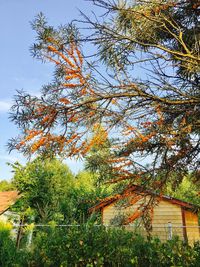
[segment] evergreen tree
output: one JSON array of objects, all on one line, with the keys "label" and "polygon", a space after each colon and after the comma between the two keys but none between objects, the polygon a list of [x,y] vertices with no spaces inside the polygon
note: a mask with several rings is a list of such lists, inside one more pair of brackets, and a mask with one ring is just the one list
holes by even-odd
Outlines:
[{"label": "evergreen tree", "polygon": [[[15,104],[12,108],[12,120],[22,129],[21,136],[10,141],[10,149],[16,148],[26,154],[41,153],[83,157],[87,155],[93,145],[100,145],[104,143],[108,136],[118,136],[118,142],[112,145],[112,155],[109,160],[115,170],[115,183],[124,180],[154,189],[162,189],[175,169],[179,177],[177,185],[187,172],[193,172],[193,176],[199,179],[200,121],[200,112],[199,63],[200,31],[198,19],[199,15],[199,0],[186,0],[120,1],[93,0],[91,2],[105,10],[103,20],[84,16],[84,22],[90,29],[90,36],[82,36],[73,24],[62,26],[57,29],[47,24],[43,15],[39,15],[33,23],[33,27],[37,34],[37,41],[33,46],[33,56],[40,60],[56,64],[54,81],[43,88],[41,97],[31,96],[23,92],[18,94]],[[84,51],[84,42],[89,42],[94,45],[98,52],[94,57],[95,62],[90,62]],[[142,76],[138,78],[137,68],[142,68]],[[98,125],[102,125],[106,131],[102,135]],[[95,126],[97,131],[93,136]],[[147,158],[149,163],[146,168]]]}]

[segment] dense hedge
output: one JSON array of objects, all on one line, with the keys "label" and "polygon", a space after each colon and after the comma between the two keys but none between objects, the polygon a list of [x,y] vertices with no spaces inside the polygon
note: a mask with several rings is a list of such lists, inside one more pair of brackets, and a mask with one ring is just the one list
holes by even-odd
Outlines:
[{"label": "dense hedge", "polygon": [[[200,267],[200,244],[196,243],[193,248],[175,239],[162,244],[157,238],[146,240],[140,236],[122,229],[91,226],[85,226],[79,227],[75,226],[66,228],[48,227],[43,230],[35,232],[31,249],[28,252],[24,247],[17,251],[12,240],[8,235],[4,236],[0,235],[4,241],[0,243],[0,262],[1,266],[43,267],[68,267],[72,266],[81,267],[101,266],[110,267],[127,267],[131,266],[140,267],[153,267],[157,266],[162,267],[181,266]],[[21,261],[18,260],[20,255]],[[9,241],[12,245],[8,245]]]}]

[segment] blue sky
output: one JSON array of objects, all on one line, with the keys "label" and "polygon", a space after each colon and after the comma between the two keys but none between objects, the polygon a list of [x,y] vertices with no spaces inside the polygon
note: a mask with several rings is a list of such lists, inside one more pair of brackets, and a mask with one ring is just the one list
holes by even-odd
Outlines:
[{"label": "blue sky", "polygon": [[[30,46],[34,41],[35,35],[31,28],[30,23],[39,12],[43,12],[51,25],[56,25],[68,23],[75,18],[80,18],[79,9],[88,14],[94,9],[90,2],[82,0],[8,0],[0,0],[0,46],[1,50],[0,71],[0,123],[1,127],[0,136],[0,179],[10,179],[12,175],[10,167],[7,166],[6,162],[13,162],[18,161],[24,165],[26,161],[25,158],[20,154],[16,152],[8,153],[6,146],[8,139],[17,135],[19,132],[15,125],[7,119],[9,118],[8,112],[17,89],[23,89],[32,94],[38,94],[42,85],[52,80],[52,69],[50,65],[46,64],[42,64],[31,57],[29,50]],[[80,169],[82,164],[67,160],[67,162],[71,169],[75,172]]]}]

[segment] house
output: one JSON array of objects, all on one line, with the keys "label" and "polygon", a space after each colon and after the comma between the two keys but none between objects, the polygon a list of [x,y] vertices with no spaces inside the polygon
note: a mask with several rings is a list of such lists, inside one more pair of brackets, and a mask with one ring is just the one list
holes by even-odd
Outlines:
[{"label": "house", "polygon": [[9,210],[10,207],[20,198],[20,194],[16,191],[7,191],[3,192],[0,192],[0,221],[4,221],[5,222],[9,220],[14,221],[12,222],[16,221],[19,222],[20,216],[14,212],[10,211]]},{"label": "house", "polygon": [[[150,233],[154,236],[158,236],[162,242],[173,237],[173,235],[177,235],[182,240],[188,241],[189,243],[193,243],[195,241],[200,240],[200,234],[198,220],[198,215],[199,207],[190,203],[171,197],[157,194],[150,191],[146,190],[139,186],[133,185],[127,189],[121,194],[117,194],[111,197],[106,198],[89,210],[92,212],[100,210],[102,214],[102,223],[105,225],[116,225],[123,217],[123,225],[128,229],[133,229],[147,236],[147,227],[144,227],[145,216],[143,216],[147,210],[151,221],[151,229]],[[153,199],[154,205],[148,205]]]}]

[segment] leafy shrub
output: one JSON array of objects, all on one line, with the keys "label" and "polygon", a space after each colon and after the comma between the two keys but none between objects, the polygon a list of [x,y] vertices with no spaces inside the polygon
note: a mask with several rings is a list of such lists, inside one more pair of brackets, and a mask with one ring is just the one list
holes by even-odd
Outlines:
[{"label": "leafy shrub", "polygon": [[11,227],[9,224],[6,224],[1,222],[0,225],[0,266],[11,266],[11,265],[16,259],[16,248],[14,242],[10,237],[10,233]]},{"label": "leafy shrub", "polygon": [[193,249],[194,255],[194,259],[192,263],[191,267],[199,267],[200,265],[200,243],[199,241],[195,243]]},{"label": "leafy shrub", "polygon": [[132,232],[119,228],[110,227],[108,228],[101,226],[87,225],[67,227],[58,227],[53,224],[36,231],[33,238],[32,246],[28,253],[26,247],[16,250],[15,241],[11,238],[10,231],[10,226],[0,224],[0,266],[7,267],[84,267],[91,267],[95,266],[100,267],[156,267],[154,266],[165,267],[177,266],[186,267],[199,267],[200,257],[200,243],[198,242],[192,247],[183,243],[176,238],[170,241],[163,243],[157,238],[152,238],[146,239]]},{"label": "leafy shrub", "polygon": [[28,255],[25,250],[21,251],[18,251],[16,247],[16,240],[12,237],[12,233],[11,232],[12,226],[8,223],[6,223],[0,222],[0,266],[5,267],[19,267],[24,266],[22,267],[28,266],[27,261],[28,263]]},{"label": "leafy shrub", "polygon": [[56,228],[51,227],[43,231],[39,232],[35,238],[32,261],[35,266],[75,266],[79,267],[88,266],[98,266],[113,267],[117,266],[126,267],[132,266],[139,267],[150,267],[159,266],[163,267],[178,266],[192,266],[197,267],[200,257],[200,244],[195,244],[194,249],[180,241],[176,238],[163,244],[159,239],[153,238],[146,240],[142,237],[131,232],[118,228],[109,228],[85,225],[80,227]]},{"label": "leafy shrub", "polygon": [[131,254],[131,250],[128,245],[131,241],[132,233],[124,231],[120,229],[110,229],[106,230],[105,227],[94,227],[86,226],[78,227],[74,226],[69,228],[51,228],[44,231],[37,235],[35,242],[34,255],[34,259],[38,266],[117,266],[121,261],[125,264],[131,263],[130,259]]}]

